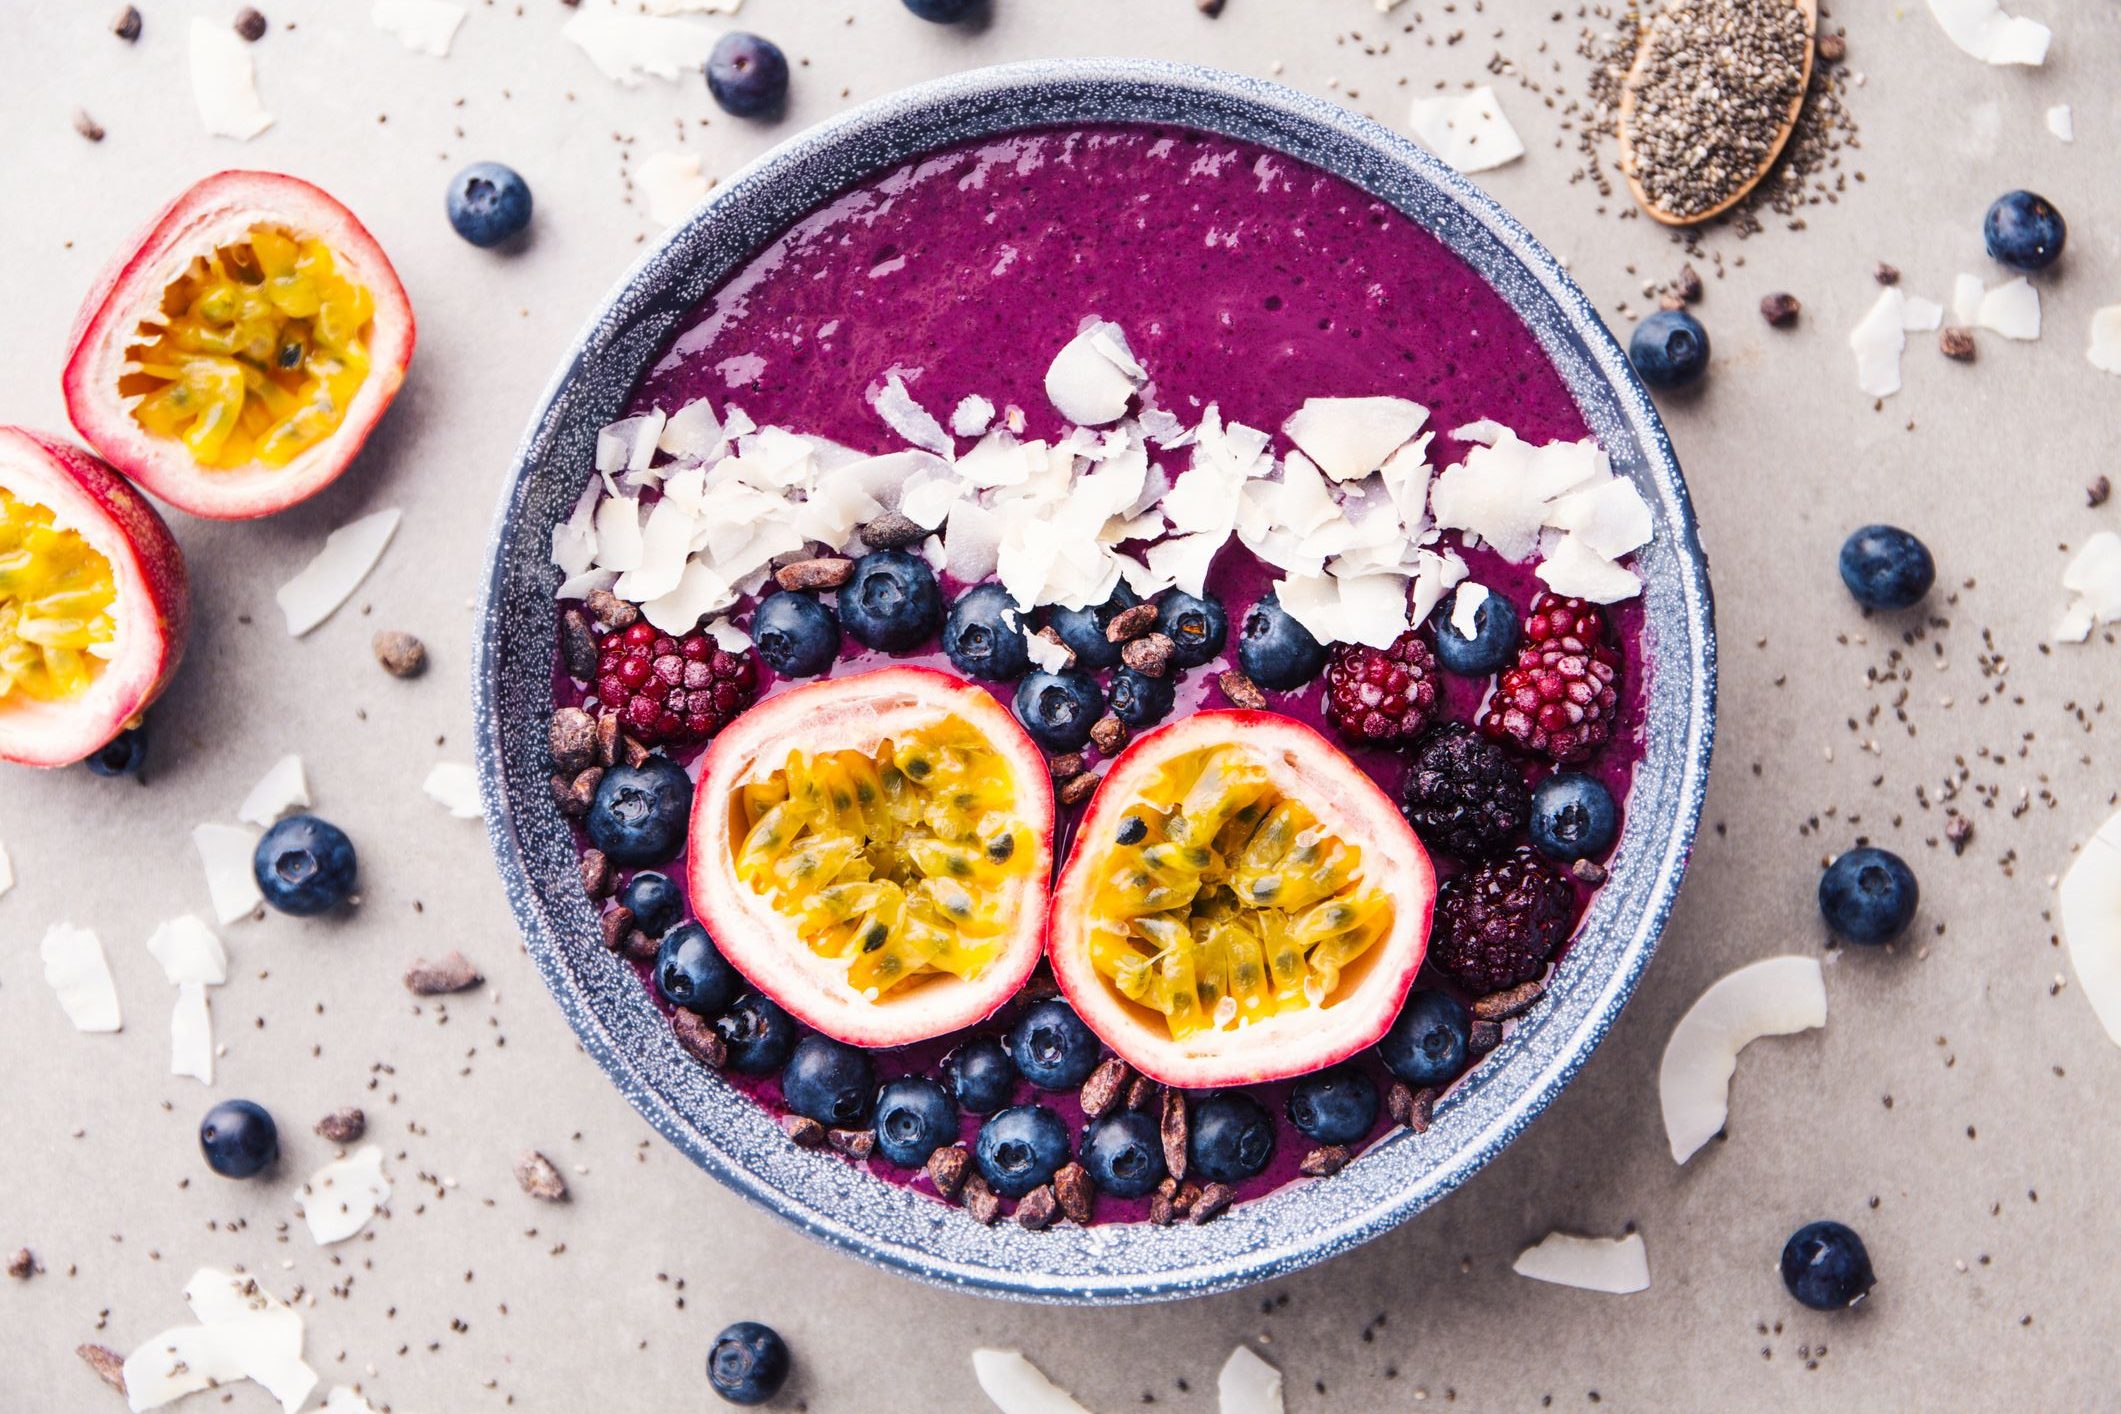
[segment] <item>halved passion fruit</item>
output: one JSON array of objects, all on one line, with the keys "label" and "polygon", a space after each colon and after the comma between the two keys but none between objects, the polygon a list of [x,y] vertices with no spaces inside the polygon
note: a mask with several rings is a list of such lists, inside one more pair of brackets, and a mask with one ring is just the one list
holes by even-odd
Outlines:
[{"label": "halved passion fruit", "polygon": [[0,427],[0,761],[37,766],[63,766],[86,758],[139,719],[174,674],[186,641],[189,607],[185,562],[165,523],[143,496],[107,465],[73,445],[18,428]]},{"label": "halved passion fruit", "polygon": [[314,185],[281,174],[231,171],[205,178],[162,210],[135,245],[106,271],[80,312],[63,380],[69,415],[84,438],[120,471],[173,505],[205,518],[243,519],[267,515],[310,497],[344,471],[401,385],[416,335],[410,304],[388,258],[352,213]]},{"label": "halved passion fruit", "polygon": [[843,1042],[870,1047],[900,1045],[948,1033],[988,1017],[1022,986],[1040,957],[1052,861],[1054,804],[1045,758],[990,694],[943,673],[919,668],[891,668],[797,688],[753,707],[718,734],[706,754],[694,800],[689,843],[689,892],[724,957],[802,1023]]},{"label": "halved passion fruit", "polygon": [[1192,1089],[1264,1081],[1319,1070],[1377,1042],[1391,1026],[1423,960],[1436,889],[1431,860],[1389,797],[1342,752],[1309,727],[1270,712],[1209,710],[1144,735],[1113,763],[1081,823],[1055,893],[1048,948],[1059,985],[1087,1024],[1121,1057],[1157,1082]]}]

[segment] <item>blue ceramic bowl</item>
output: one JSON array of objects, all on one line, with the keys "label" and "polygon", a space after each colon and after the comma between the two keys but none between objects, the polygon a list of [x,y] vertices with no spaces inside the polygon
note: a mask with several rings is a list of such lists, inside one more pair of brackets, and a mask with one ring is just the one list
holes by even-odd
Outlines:
[{"label": "blue ceramic bowl", "polygon": [[[1220,1290],[1286,1273],[1356,1246],[1436,1202],[1496,1155],[1558,1093],[1613,1024],[1654,948],[1687,862],[1709,767],[1714,719],[1714,633],[1707,570],[1679,469],[1653,406],[1591,304],[1548,251],[1492,200],[1404,138],[1331,103],[1258,80],[1169,62],[1035,62],[962,74],[866,104],[792,139],[733,177],[627,272],[569,351],[532,417],[494,523],[474,679],[478,752],[491,844],[530,951],[584,1046],[656,1129],[718,1179],[810,1233],[872,1261],[933,1282],[1039,1301],[1139,1302]],[[1423,224],[1485,276],[1535,331],[1619,472],[1636,482],[1655,514],[1655,539],[1637,557],[1646,585],[1649,738],[1611,870],[1546,1001],[1444,1100],[1426,1134],[1399,1133],[1330,1180],[1293,1185],[1201,1226],[981,1227],[962,1211],[873,1178],[837,1157],[793,1147],[770,1115],[683,1055],[635,976],[600,946],[595,912],[578,881],[573,843],[549,793],[546,735],[556,624],[549,532],[568,514],[591,471],[597,429],[621,415],[636,381],[688,311],[761,246],[824,199],[929,149],[1025,127],[1128,120],[1192,126],[1269,146],[1349,179]]]}]

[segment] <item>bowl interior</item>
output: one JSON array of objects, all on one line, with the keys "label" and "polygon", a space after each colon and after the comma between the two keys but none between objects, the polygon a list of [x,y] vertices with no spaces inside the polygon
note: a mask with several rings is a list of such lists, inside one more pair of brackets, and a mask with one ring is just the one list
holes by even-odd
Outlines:
[{"label": "bowl interior", "polygon": [[[520,448],[494,527],[474,683],[478,752],[491,842],[530,951],[582,1042],[632,1103],[678,1148],[734,1188],[817,1236],[928,1281],[1053,1302],[1150,1300],[1220,1289],[1284,1273],[1358,1244],[1438,1200],[1505,1146],[1562,1087],[1609,1028],[1653,949],[1686,863],[1705,784],[1714,720],[1714,636],[1706,570],[1681,476],[1653,407],[1592,307],[1551,256],[1490,199],[1407,141],[1344,109],[1262,81],[1154,60],[1018,64],[954,77],[884,98],[804,133],[738,174],[631,269],[579,338],[545,393]],[[772,1117],[684,1055],[632,972],[601,947],[595,913],[578,880],[572,838],[550,795],[545,743],[557,619],[549,539],[590,476],[597,429],[621,415],[634,385],[685,314],[755,250],[822,201],[927,149],[1015,129],[1096,121],[1181,124],[1259,143],[1338,174],[1395,206],[1444,240],[1503,295],[1540,339],[1619,474],[1632,478],[1653,510],[1656,537],[1636,557],[1644,580],[1649,735],[1608,884],[1599,892],[1546,1001],[1446,1098],[1426,1134],[1397,1133],[1330,1181],[1290,1186],[1200,1227],[985,1228],[957,1209],[872,1178],[836,1157],[791,1146]]]}]

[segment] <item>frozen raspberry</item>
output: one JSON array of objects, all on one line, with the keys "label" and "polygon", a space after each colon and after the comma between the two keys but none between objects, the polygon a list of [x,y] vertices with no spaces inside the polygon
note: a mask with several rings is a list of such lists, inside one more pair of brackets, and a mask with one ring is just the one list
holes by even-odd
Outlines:
[{"label": "frozen raspberry", "polygon": [[1496,992],[1539,978],[1570,933],[1575,899],[1568,880],[1527,848],[1521,847],[1509,856],[1476,866],[1447,880],[1438,894],[1428,956],[1436,966],[1479,995]]},{"label": "frozen raspberry", "polygon": [[596,687],[599,710],[617,714],[624,732],[646,746],[685,746],[707,741],[755,699],[756,669],[749,655],[724,652],[703,632],[696,629],[680,638],[662,633],[644,621],[605,635],[599,646]]},{"label": "frozen raspberry", "polygon": [[1561,764],[1585,759],[1611,737],[1618,708],[1619,657],[1607,641],[1605,619],[1597,608],[1577,599],[1542,593],[1536,598],[1524,623],[1524,636],[1514,664],[1502,672],[1482,712],[1480,726],[1485,735]]},{"label": "frozen raspberry", "polygon": [[1429,722],[1436,705],[1438,669],[1431,648],[1410,629],[1385,650],[1347,643],[1333,648],[1326,670],[1326,714],[1343,738],[1355,744],[1391,744],[1418,736]]},{"label": "frozen raspberry", "polygon": [[1528,825],[1531,798],[1521,767],[1498,747],[1461,722],[1439,724],[1423,737],[1412,754],[1403,792],[1403,812],[1426,844],[1470,861],[1495,854]]}]

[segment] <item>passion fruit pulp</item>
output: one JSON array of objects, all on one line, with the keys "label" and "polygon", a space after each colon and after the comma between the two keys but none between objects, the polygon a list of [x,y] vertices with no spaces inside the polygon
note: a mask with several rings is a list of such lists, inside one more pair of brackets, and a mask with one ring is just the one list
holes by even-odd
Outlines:
[{"label": "passion fruit pulp", "polygon": [[896,668],[796,688],[753,708],[718,735],[704,760],[694,804],[690,844],[691,893],[725,957],[764,992],[809,1026],[850,1044],[885,1047],[933,1037],[978,1022],[1014,995],[1038,960],[1051,861],[1053,806],[1044,760],[1004,709],[984,692],[938,671]]},{"label": "passion fruit pulp", "polygon": [[1114,764],[1084,817],[1056,893],[1048,939],[1056,978],[1085,1021],[1113,1051],[1155,1080],[1189,1089],[1248,1083],[1319,1070],[1375,1042],[1389,1027],[1420,966],[1435,896],[1434,872],[1425,851],[1385,794],[1331,743],[1298,722],[1263,712],[1203,712],[1138,739]]}]

